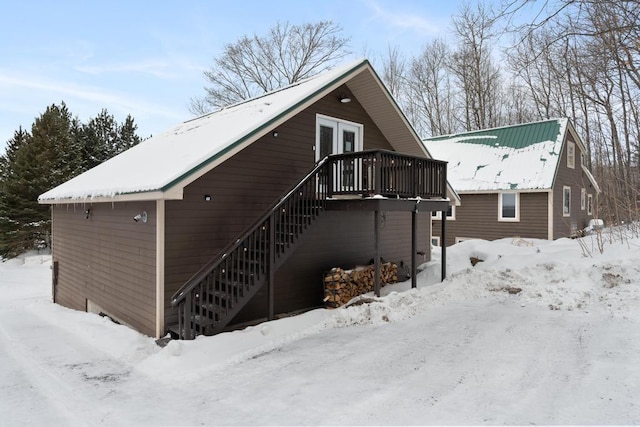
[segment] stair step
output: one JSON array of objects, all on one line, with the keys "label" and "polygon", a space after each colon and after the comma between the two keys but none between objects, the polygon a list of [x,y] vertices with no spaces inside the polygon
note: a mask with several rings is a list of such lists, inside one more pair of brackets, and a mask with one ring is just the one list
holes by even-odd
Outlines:
[{"label": "stair step", "polygon": [[166,327],[167,332],[171,335],[172,338],[177,339],[182,336],[183,336],[185,331],[180,331],[179,326],[178,324],[171,324]]},{"label": "stair step", "polygon": [[[202,295],[200,301],[197,303],[201,305],[210,304],[223,304],[233,303],[234,299],[237,300],[243,297],[244,293],[239,291],[234,293],[227,292],[218,290],[211,292],[207,292]],[[248,289],[245,290],[248,291]]]},{"label": "stair step", "polygon": [[192,323],[194,323],[196,331],[200,334],[205,334],[207,327],[214,327],[218,322],[215,321],[206,317],[197,314],[193,316]]}]

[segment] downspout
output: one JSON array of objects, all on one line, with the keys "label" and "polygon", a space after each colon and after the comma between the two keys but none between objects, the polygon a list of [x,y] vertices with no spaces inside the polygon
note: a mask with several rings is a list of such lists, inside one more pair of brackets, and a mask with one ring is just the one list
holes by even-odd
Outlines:
[{"label": "downspout", "polygon": [[160,338],[164,335],[165,331],[165,279],[164,275],[165,271],[165,200],[161,199],[156,201],[156,333],[156,338]]},{"label": "downspout", "polygon": [[59,266],[58,262],[55,258],[54,245],[54,226],[55,228],[54,219],[54,204],[52,204],[50,208],[51,228],[49,241],[50,245],[51,252],[52,266],[52,302],[57,304],[57,292],[58,278]]}]

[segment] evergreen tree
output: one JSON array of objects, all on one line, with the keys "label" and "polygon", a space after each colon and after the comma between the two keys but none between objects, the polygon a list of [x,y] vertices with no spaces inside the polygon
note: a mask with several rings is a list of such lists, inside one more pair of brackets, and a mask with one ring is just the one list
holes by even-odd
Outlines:
[{"label": "evergreen tree", "polygon": [[14,135],[7,143],[5,154],[0,156],[0,257],[14,256],[21,251],[14,250],[12,242],[15,240],[18,223],[15,217],[15,212],[19,211],[17,195],[15,191],[14,184],[16,182],[14,169],[20,149],[25,145],[30,135],[20,127],[14,134]]},{"label": "evergreen tree", "polygon": [[90,169],[118,154],[139,143],[141,138],[136,134],[137,126],[132,118],[129,114],[123,123],[119,125],[112,114],[111,114],[104,108],[97,117],[90,119],[88,123],[80,127],[77,131],[77,138],[81,147],[82,165],[83,171]]},{"label": "evergreen tree", "polygon": [[6,153],[0,157],[0,257],[7,258],[14,257],[29,249],[48,246],[51,227],[50,222],[50,214],[48,206],[38,204],[37,199],[39,195],[110,158],[138,143],[140,139],[135,133],[137,127],[130,115],[120,126],[106,108],[84,125],[73,117],[64,102],[59,105],[52,104],[35,121],[29,133],[20,129],[8,143]]},{"label": "evergreen tree", "polygon": [[21,141],[13,140],[4,169],[2,184],[3,193],[1,206],[4,225],[10,227],[0,235],[0,256],[5,258],[15,256],[33,247],[45,247],[49,245],[50,215],[48,206],[38,204],[37,199],[40,194],[76,175],[80,171],[78,146],[72,135],[72,128],[77,125],[63,102],[61,106],[50,105],[43,114],[34,121],[30,135],[20,134]]},{"label": "evergreen tree", "polygon": [[119,126],[118,138],[115,143],[114,148],[113,155],[118,154],[136,145],[140,142],[140,137],[136,134],[137,126],[134,122],[132,115],[127,115],[124,123]]},{"label": "evergreen tree", "polygon": [[81,146],[82,164],[82,169],[87,170],[94,167],[113,156],[113,148],[118,138],[117,125],[113,115],[109,114],[106,109],[103,109],[98,116],[89,120],[89,122],[81,127],[78,131],[78,138]]}]

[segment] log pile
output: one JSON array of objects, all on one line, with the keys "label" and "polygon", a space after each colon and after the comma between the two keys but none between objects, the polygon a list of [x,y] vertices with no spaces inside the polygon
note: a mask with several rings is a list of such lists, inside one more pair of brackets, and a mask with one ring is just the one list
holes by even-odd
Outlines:
[{"label": "log pile", "polygon": [[[373,264],[366,266],[358,266],[350,270],[345,270],[341,268],[334,268],[324,274],[324,301],[327,307],[334,308],[345,304],[355,297],[370,292],[374,290],[375,282],[375,269]],[[380,263],[380,281],[381,287],[390,283],[396,283],[398,280],[397,274],[398,270],[398,266],[392,262]]]}]

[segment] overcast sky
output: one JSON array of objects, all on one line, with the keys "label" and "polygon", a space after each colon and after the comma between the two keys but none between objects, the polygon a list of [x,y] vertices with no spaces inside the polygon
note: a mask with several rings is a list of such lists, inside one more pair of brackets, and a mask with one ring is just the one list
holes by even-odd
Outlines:
[{"label": "overcast sky", "polygon": [[206,82],[201,72],[211,66],[213,57],[217,56],[225,43],[233,42],[245,34],[263,34],[278,21],[288,21],[294,24],[330,19],[343,27],[345,35],[351,38],[352,59],[368,55],[374,63],[388,45],[399,46],[404,53],[413,53],[435,37],[449,33],[451,15],[458,11],[463,1],[422,0],[222,1],[204,0],[164,1],[152,0],[68,1],[34,1],[0,0],[0,144],[0,153],[19,126],[29,129],[35,118],[53,103],[66,102],[71,112],[85,122],[105,108],[121,122],[130,113],[139,126],[138,133],[142,138],[158,133],[192,116],[188,109],[189,98],[203,95]]}]

